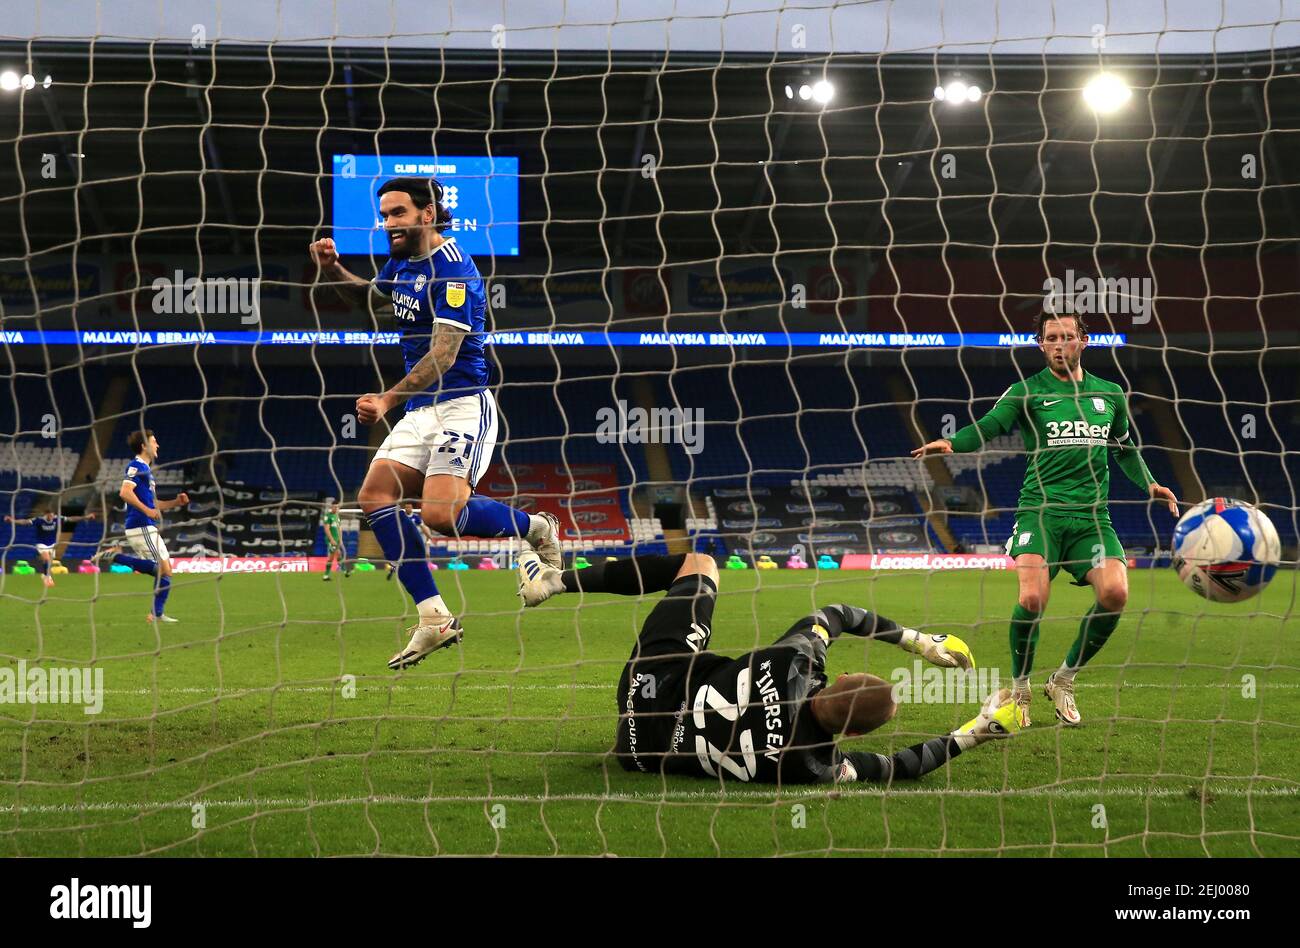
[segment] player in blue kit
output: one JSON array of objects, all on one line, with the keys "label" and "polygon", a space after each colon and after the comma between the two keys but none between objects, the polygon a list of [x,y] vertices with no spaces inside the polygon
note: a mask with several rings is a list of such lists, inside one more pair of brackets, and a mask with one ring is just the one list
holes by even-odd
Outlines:
[{"label": "player in blue kit", "polygon": [[400,564],[397,576],[417,606],[419,618],[407,645],[387,662],[394,670],[413,666],[435,650],[461,640],[462,624],[449,613],[428,567],[425,539],[417,527],[397,509],[405,498],[420,498],[423,523],[444,536],[521,537],[548,565],[562,566],[558,519],[548,513],[533,515],[473,492],[489,463],[497,437],[498,419],[484,352],[487,304],[484,283],[475,264],[444,231],[451,226],[451,213],[442,204],[442,186],[432,178],[400,177],[378,188],[379,210],[390,245],[390,257],[373,282],[356,276],[342,266],[333,239],[315,240],[309,249],[323,276],[344,299],[375,314],[391,314],[400,332],[406,377],[385,392],[362,395],[357,402],[358,419],[373,426],[403,402],[406,410],[376,453],[357,498],[388,561]]},{"label": "player in blue kit", "polygon": [[37,551],[36,571],[41,575],[44,586],[49,587],[54,585],[50,570],[62,525],[96,519],[96,513],[89,513],[84,516],[63,516],[47,510],[41,517],[16,519],[6,514],[4,521],[19,525],[31,525],[35,531],[35,547]]},{"label": "player in blue kit", "polygon": [[[415,510],[413,503],[408,501],[402,505],[402,515],[418,530],[425,541],[425,550],[427,554],[428,544],[436,542],[437,536],[424,522],[420,513]],[[388,574],[386,580],[391,581],[401,563],[388,562],[386,566]]]},{"label": "player in blue kit", "polygon": [[114,563],[127,566],[137,572],[155,577],[154,606],[148,617],[149,621],[173,623],[179,621],[163,613],[170,589],[172,568],[169,555],[158,528],[162,512],[189,504],[189,496],[183,491],[170,501],[156,498],[156,485],[151,466],[157,459],[159,444],[150,428],[132,432],[128,439],[128,445],[135,455],[126,468],[119,496],[126,504],[125,537],[134,555],[121,554],[114,548],[105,549],[95,559],[102,569]]}]

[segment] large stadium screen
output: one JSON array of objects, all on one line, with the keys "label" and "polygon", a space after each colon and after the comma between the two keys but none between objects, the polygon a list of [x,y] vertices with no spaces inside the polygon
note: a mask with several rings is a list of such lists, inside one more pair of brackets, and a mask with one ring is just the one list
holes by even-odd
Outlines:
[{"label": "large stadium screen", "polygon": [[519,256],[519,158],[498,156],[368,155],[334,154],[333,159],[333,236],[340,254],[387,255],[388,249],[378,211],[377,189],[387,179],[400,176],[436,177],[444,188],[444,203],[452,214],[452,227],[447,233],[456,237],[458,244],[474,256]]}]

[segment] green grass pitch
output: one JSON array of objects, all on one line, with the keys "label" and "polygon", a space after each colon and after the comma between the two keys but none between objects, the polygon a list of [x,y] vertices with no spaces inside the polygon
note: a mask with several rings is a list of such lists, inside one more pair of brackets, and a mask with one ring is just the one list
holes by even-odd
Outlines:
[{"label": "green grass pitch", "polygon": [[[323,583],[320,575],[178,576],[167,610],[182,622],[155,629],[146,622],[148,581],[139,576],[64,576],[44,600],[36,576],[2,576],[0,664],[94,665],[104,670],[104,708],[97,716],[60,704],[0,704],[0,855],[326,855],[371,854],[667,855],[982,854],[1047,855],[1294,855],[1300,852],[1297,572],[1282,572],[1261,597],[1237,607],[1203,603],[1166,571],[1133,571],[1129,612],[1105,650],[1078,678],[1083,728],[1063,730],[1036,689],[1034,726],[1016,739],[978,748],[917,783],[843,788],[777,788],[625,773],[609,756],[616,720],[615,684],[642,618],[656,599],[564,596],[526,613],[515,598],[513,572],[437,573],[446,599],[463,614],[468,640],[402,675],[387,672],[385,660],[402,645],[411,610],[398,585],[377,573]],[[981,665],[1005,669],[1014,580],[1008,573],[782,573],[724,572],[712,647],[732,654],[769,642],[815,604],[853,601],[908,624],[965,636]],[[892,724],[854,745],[886,752],[951,729],[972,715],[974,704],[905,704]],[[1090,596],[1058,577],[1039,646],[1035,687],[1064,656]],[[914,659],[891,646],[847,638],[830,650],[830,673],[864,668],[887,678]]]}]

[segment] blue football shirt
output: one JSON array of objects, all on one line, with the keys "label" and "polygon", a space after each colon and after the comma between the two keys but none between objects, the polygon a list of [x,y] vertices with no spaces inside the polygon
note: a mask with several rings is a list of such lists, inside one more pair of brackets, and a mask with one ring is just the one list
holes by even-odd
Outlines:
[{"label": "blue football shirt", "polygon": [[422,394],[411,397],[406,404],[407,412],[433,403],[479,393],[485,389],[489,381],[488,367],[484,352],[487,308],[484,283],[473,260],[461,251],[454,238],[446,238],[430,255],[416,258],[390,257],[374,281],[375,290],[392,300],[406,368],[408,372],[428,353],[435,323],[452,325],[466,332],[454,364]]},{"label": "blue football shirt", "polygon": [[[131,482],[135,487],[135,493],[138,500],[147,507],[155,508],[155,480],[149,465],[137,457],[128,463],[124,477],[124,482]],[[132,506],[128,505],[124,524],[126,529],[151,526],[156,526],[156,522]]]},{"label": "blue football shirt", "polygon": [[32,524],[35,530],[37,544],[52,546],[56,544],[61,523],[65,518],[56,515],[53,519],[48,521],[43,517],[33,517]]}]

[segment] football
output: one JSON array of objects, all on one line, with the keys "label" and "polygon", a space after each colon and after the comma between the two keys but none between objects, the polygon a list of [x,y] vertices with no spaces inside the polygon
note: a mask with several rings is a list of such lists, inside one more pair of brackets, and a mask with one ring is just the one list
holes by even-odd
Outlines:
[{"label": "football", "polygon": [[1186,586],[1203,597],[1218,602],[1239,602],[1257,595],[1273,578],[1280,560],[1280,541],[1274,525],[1262,511],[1246,502],[1215,497],[1192,508],[1178,521],[1173,538],[1173,566]]}]

